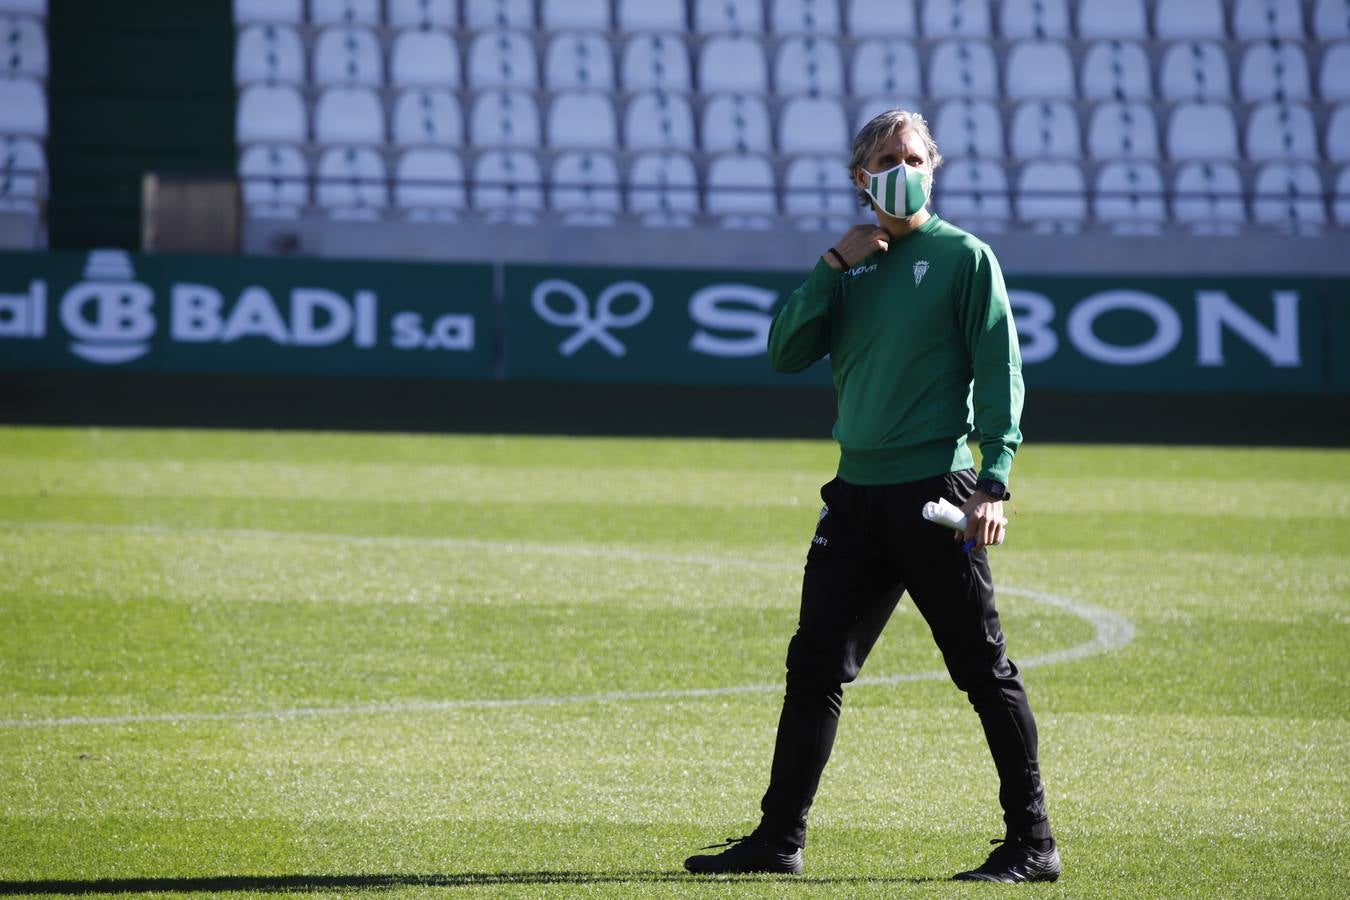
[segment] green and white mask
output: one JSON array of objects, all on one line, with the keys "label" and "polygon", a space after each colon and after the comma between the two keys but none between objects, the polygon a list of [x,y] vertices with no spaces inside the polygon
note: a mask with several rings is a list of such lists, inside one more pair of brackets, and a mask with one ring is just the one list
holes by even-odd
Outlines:
[{"label": "green and white mask", "polygon": [[931,178],[929,173],[902,163],[890,169],[876,174],[862,170],[869,180],[866,191],[880,209],[888,215],[897,218],[906,218],[919,212],[927,204],[931,187]]}]

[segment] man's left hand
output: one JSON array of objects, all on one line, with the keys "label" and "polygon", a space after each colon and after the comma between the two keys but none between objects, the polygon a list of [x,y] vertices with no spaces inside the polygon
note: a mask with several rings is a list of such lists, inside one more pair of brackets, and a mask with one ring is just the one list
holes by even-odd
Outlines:
[{"label": "man's left hand", "polygon": [[1007,522],[1003,514],[1003,502],[992,498],[983,492],[978,490],[960,508],[967,518],[967,526],[964,534],[954,533],[954,538],[961,541],[975,540],[975,549],[1000,543],[1003,539]]}]

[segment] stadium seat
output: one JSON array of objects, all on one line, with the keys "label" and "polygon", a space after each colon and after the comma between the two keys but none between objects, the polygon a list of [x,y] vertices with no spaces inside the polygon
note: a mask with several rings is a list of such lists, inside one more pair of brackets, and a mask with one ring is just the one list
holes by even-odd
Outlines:
[{"label": "stadium seat", "polygon": [[1013,45],[1008,55],[1004,86],[1005,96],[1011,100],[1036,99],[1077,99],[1072,59],[1065,44],[1057,41],[1023,41]]},{"label": "stadium seat", "polygon": [[401,31],[395,38],[391,52],[390,81],[394,87],[415,86],[427,86],[457,88],[461,86],[461,68],[458,47],[448,32],[426,28]]},{"label": "stadium seat", "polygon": [[378,152],[368,147],[331,147],[321,155],[318,166],[317,204],[329,218],[344,220],[378,220],[389,204],[388,180],[385,166]]},{"label": "stadium seat", "polygon": [[550,206],[556,212],[562,214],[561,220],[564,225],[609,226],[614,225],[621,208],[618,167],[610,154],[593,151],[569,151],[558,156],[551,169]]},{"label": "stadium seat", "polygon": [[847,118],[842,104],[834,98],[802,96],[788,99],[781,109],[778,147],[783,154],[839,154],[848,152],[851,138],[848,131]]},{"label": "stadium seat", "polygon": [[900,109],[915,112],[921,112],[921,102],[918,98],[892,94],[870,96],[863,99],[858,105],[855,120],[855,133],[879,114],[894,109]]},{"label": "stadium seat", "polygon": [[840,33],[839,8],[837,0],[772,0],[771,20],[773,31],[778,35],[805,34],[836,36]]},{"label": "stadium seat", "polygon": [[789,37],[779,46],[774,67],[774,91],[781,96],[805,93],[839,96],[845,94],[843,61],[837,43],[831,38],[807,35]]},{"label": "stadium seat", "polygon": [[991,20],[988,0],[925,0],[922,15],[923,33],[927,39],[950,37],[986,39],[992,37]]},{"label": "stadium seat", "polygon": [[1093,159],[1158,160],[1160,155],[1157,123],[1150,105],[1139,101],[1108,101],[1097,105],[1092,112],[1088,129],[1088,153]]},{"label": "stadium seat", "polygon": [[622,33],[629,34],[642,31],[669,31],[684,32],[688,26],[685,0],[667,0],[656,4],[648,0],[619,0],[617,7],[618,30]]},{"label": "stadium seat", "polygon": [[321,32],[315,44],[313,64],[313,80],[317,85],[356,84],[379,86],[384,82],[384,68],[380,44],[373,31],[361,26],[330,26]]},{"label": "stadium seat", "polygon": [[829,156],[811,156],[794,159],[787,167],[783,181],[783,205],[785,214],[798,229],[831,232],[836,238],[860,219],[855,189],[850,184],[844,158]]},{"label": "stadium seat", "polygon": [[1333,202],[1334,206],[1334,214],[1336,222],[1343,227],[1350,227],[1350,167],[1345,167],[1340,172],[1337,178]]},{"label": "stadium seat", "polygon": [[1231,100],[1232,96],[1229,66],[1226,55],[1218,43],[1189,41],[1171,44],[1164,53],[1160,74],[1160,86],[1163,97],[1170,101],[1199,100]]},{"label": "stadium seat", "polygon": [[1076,163],[1064,161],[1035,161],[1024,166],[1018,178],[1018,195],[1016,201],[1017,218],[1038,234],[1073,233],[1080,231],[1087,216],[1086,187],[1081,169]]},{"label": "stadium seat", "polygon": [[1253,193],[1253,218],[1257,223],[1275,227],[1279,230],[1293,235],[1317,235],[1326,223],[1323,182],[1315,167],[1308,162],[1273,162],[1262,167],[1256,177]]},{"label": "stadium seat", "polygon": [[1026,101],[1017,107],[1013,117],[1010,132],[1010,148],[1013,159],[1032,160],[1058,159],[1065,160],[1082,158],[1081,137],[1078,119],[1068,101]]},{"label": "stadium seat", "polygon": [[1151,100],[1153,95],[1149,60],[1141,44],[1109,39],[1091,45],[1085,56],[1081,76],[1081,90],[1083,98],[1089,100],[1117,99],[1122,100]]},{"label": "stadium seat", "polygon": [[1166,41],[1190,39],[1204,39],[1221,40],[1226,37],[1222,0],[1157,0],[1154,18],[1154,28],[1157,38]]},{"label": "stadium seat", "polygon": [[[244,88],[240,93],[236,113],[235,138],[239,144],[258,142],[303,143],[307,138],[307,116],[300,92],[293,86],[252,85]],[[14,108],[4,89],[4,80],[0,80],[0,132],[13,132],[18,130],[7,121],[6,110]],[[42,107],[45,127],[45,102]]]},{"label": "stadium seat", "polygon": [[935,98],[960,97],[999,99],[997,67],[992,47],[987,43],[971,41],[947,41],[937,46],[930,59],[927,79],[929,94]]},{"label": "stadium seat", "polygon": [[1322,101],[1328,103],[1350,100],[1350,41],[1341,41],[1326,48],[1321,63],[1319,82],[1319,91]]},{"label": "stadium seat", "polygon": [[310,0],[309,21],[316,25],[344,24],[377,25],[381,23],[379,0]]},{"label": "stadium seat", "polygon": [[1350,103],[1342,103],[1332,111],[1326,128],[1324,145],[1327,160],[1336,163],[1350,162]]},{"label": "stadium seat", "polygon": [[522,150],[486,152],[479,156],[474,167],[472,194],[473,207],[482,213],[489,224],[506,223],[522,225],[534,225],[543,207],[542,173],[535,155]]},{"label": "stadium seat", "polygon": [[688,100],[684,96],[661,91],[650,91],[636,95],[629,103],[625,114],[624,129],[624,144],[630,149],[669,149],[693,151],[695,147],[693,116]]},{"label": "stadium seat", "polygon": [[1192,234],[1208,236],[1238,234],[1246,220],[1241,180],[1235,167],[1229,163],[1191,162],[1179,168],[1173,187],[1173,215],[1177,222],[1187,227]]},{"label": "stadium seat", "polygon": [[528,36],[521,31],[496,29],[479,33],[472,41],[469,48],[467,73],[469,85],[476,88],[493,87],[515,87],[533,89],[538,87],[538,70],[534,47]]},{"label": "stadium seat", "polygon": [[764,26],[762,0],[696,0],[695,15],[695,30],[705,34],[727,33],[756,35],[763,32]]},{"label": "stadium seat", "polygon": [[687,93],[693,91],[688,50],[683,40],[678,34],[654,32],[634,35],[625,46],[622,61],[622,85],[628,92],[651,89]]},{"label": "stadium seat", "polygon": [[1148,34],[1146,10],[1144,0],[1080,0],[1077,18],[1079,37],[1085,40],[1112,39],[1139,41],[1147,38]]},{"label": "stadium seat", "polygon": [[[234,22],[241,24],[245,23],[271,21],[292,24],[301,24],[304,20],[302,0],[234,0],[233,5]],[[45,0],[28,0],[28,6],[41,6],[43,10],[37,15],[45,15]],[[5,7],[12,10],[15,6],[14,0],[5,0]],[[21,9],[17,11],[30,11]]]},{"label": "stadium seat", "polygon": [[0,211],[37,214],[40,203],[46,198],[47,165],[42,145],[34,139],[14,136],[0,136]]},{"label": "stadium seat", "polygon": [[1043,40],[1047,38],[1066,39],[1070,37],[1069,10],[1067,0],[1002,0],[1000,7],[1000,34],[1008,40],[1029,39]]},{"label": "stadium seat", "polygon": [[639,222],[646,227],[690,227],[699,210],[696,173],[692,162],[685,155],[666,152],[643,153],[635,159],[629,175],[629,210],[639,216]]},{"label": "stadium seat", "polygon": [[471,108],[469,123],[470,142],[477,147],[521,147],[533,149],[541,145],[540,114],[533,95],[519,90],[488,90],[477,95]]},{"label": "stadium seat", "polygon": [[1168,157],[1173,161],[1204,160],[1238,160],[1237,129],[1231,108],[1225,104],[1206,102],[1181,103],[1173,109],[1168,123],[1166,140]]},{"label": "stadium seat", "polygon": [[896,36],[913,40],[918,34],[915,0],[847,0],[846,17],[848,32],[856,38],[887,37]]},{"label": "stadium seat", "polygon": [[388,0],[388,24],[395,28],[432,28],[453,29],[458,26],[457,15],[457,0]]},{"label": "stadium seat", "polygon": [[764,94],[768,92],[767,69],[763,47],[759,39],[745,36],[717,35],[704,42],[699,55],[699,85],[702,92],[708,94],[720,91],[739,91]]},{"label": "stadium seat", "polygon": [[614,63],[609,43],[599,32],[585,32],[573,31],[556,34],[551,40],[546,51],[544,71],[546,87],[551,90],[592,89],[610,91],[614,90]]},{"label": "stadium seat", "polygon": [[1268,101],[1257,105],[1248,116],[1246,131],[1246,143],[1247,158],[1253,161],[1305,160],[1316,162],[1319,158],[1315,128],[1312,113],[1305,104]]},{"label": "stadium seat", "polygon": [[1000,233],[1006,230],[1011,216],[1011,203],[1006,175],[1001,163],[988,159],[958,159],[945,163],[934,183],[937,207],[942,217],[976,233]]},{"label": "stadium seat", "polygon": [[398,160],[395,175],[395,205],[411,221],[457,222],[466,206],[465,174],[462,162],[455,152],[439,148],[417,148],[406,151]]},{"label": "stadium seat", "polygon": [[325,89],[320,95],[314,109],[314,139],[321,144],[383,144],[386,140],[386,129],[383,111],[379,97],[373,89],[361,86],[339,86]]},{"label": "stadium seat", "polygon": [[1301,2],[1288,0],[1236,0],[1233,15],[1233,36],[1243,41],[1279,38],[1300,41],[1304,40],[1304,33]]},{"label": "stadium seat", "polygon": [[712,98],[704,107],[702,121],[702,150],[712,153],[728,151],[762,153],[770,151],[770,130],[769,115],[763,101],[757,97],[744,94],[721,94]]},{"label": "stadium seat", "polygon": [[413,88],[402,92],[395,103],[392,120],[394,144],[398,146],[433,145],[458,147],[464,144],[463,111],[456,96],[445,89]]},{"label": "stadium seat", "polygon": [[1152,162],[1118,161],[1104,165],[1097,175],[1094,196],[1094,211],[1096,220],[1108,225],[1113,233],[1123,235],[1161,235],[1166,217],[1163,180],[1158,167]]},{"label": "stadium seat", "polygon": [[[1301,45],[1285,40],[1259,41],[1249,45],[1242,58],[1239,70],[1239,95],[1244,102],[1256,102],[1274,99],[1289,101],[1307,101],[1311,99],[1308,63]],[[1350,82],[1350,72],[1343,79]]]},{"label": "stadium seat", "polygon": [[0,75],[17,76],[27,76],[44,79],[48,76],[48,51],[45,31],[36,19],[29,17],[0,15]]},{"label": "stadium seat", "polygon": [[1315,36],[1321,41],[1326,42],[1350,37],[1350,0],[1318,0],[1313,15]]},{"label": "stadium seat", "polygon": [[555,148],[587,148],[610,149],[618,147],[618,128],[613,102],[608,93],[599,91],[564,91],[555,96],[550,106],[547,121],[548,144]]},{"label": "stadium seat", "polygon": [[303,84],[305,80],[304,52],[298,33],[289,26],[273,23],[262,23],[248,26],[241,31],[236,41],[235,58],[235,83],[240,86],[255,83],[270,83]]},{"label": "stadium seat", "polygon": [[530,30],[535,27],[534,8],[534,0],[464,0],[464,24],[470,30],[497,29],[521,29]]},{"label": "stadium seat", "polygon": [[610,8],[610,0],[541,0],[540,18],[542,28],[550,31],[559,30],[591,30],[607,32],[611,29]]},{"label": "stadium seat", "polygon": [[710,214],[717,217],[722,227],[733,229],[769,229],[773,227],[777,211],[774,177],[769,161],[761,156],[742,154],[728,154],[714,158],[709,167],[706,185],[707,209]]},{"label": "stadium seat", "polygon": [[933,134],[944,154],[953,157],[983,157],[1002,160],[1006,154],[1003,125],[998,108],[992,101],[959,99],[948,101],[941,107],[933,124]]},{"label": "stadium seat", "polygon": [[238,171],[241,181],[242,200],[251,218],[296,219],[309,204],[309,173],[307,163],[299,148],[280,144],[258,144],[246,148],[240,158]]},{"label": "stadium seat", "polygon": [[854,51],[851,68],[851,80],[852,92],[856,95],[878,92],[889,94],[920,94],[922,90],[919,57],[912,42],[895,38],[877,38],[862,41]]}]

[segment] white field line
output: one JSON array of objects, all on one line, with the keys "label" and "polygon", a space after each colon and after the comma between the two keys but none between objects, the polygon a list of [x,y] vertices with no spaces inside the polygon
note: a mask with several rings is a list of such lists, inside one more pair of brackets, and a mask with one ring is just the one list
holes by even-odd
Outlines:
[{"label": "white field line", "polygon": [[[679,688],[651,691],[619,691],[589,694],[514,698],[392,702],[214,713],[202,712],[0,720],[0,728],[16,729],[92,725],[298,719],[310,717],[408,713],[703,698],[782,691],[782,681],[770,683],[706,688]],[[185,534],[226,539],[297,540],[376,546],[405,545],[584,558],[609,559],[718,567],[799,571],[803,566],[767,561],[604,548],[587,545],[565,545],[450,538],[351,535],[242,529],[176,528],[162,526],[16,522],[0,522],[0,530],[35,530],[127,533],[181,536]],[[1022,659],[1017,664],[1023,669],[1081,659],[1121,648],[1130,643],[1136,633],[1132,622],[1117,613],[1072,599],[1034,589],[1000,586],[1000,593],[1019,596],[1074,614],[1093,625],[1094,635],[1081,644]],[[858,678],[856,685],[885,685],[947,678],[945,670]]]}]

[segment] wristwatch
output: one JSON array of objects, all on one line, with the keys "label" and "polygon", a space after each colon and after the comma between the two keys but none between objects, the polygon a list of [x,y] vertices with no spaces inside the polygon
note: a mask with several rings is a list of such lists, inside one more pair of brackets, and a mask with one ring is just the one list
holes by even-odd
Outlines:
[{"label": "wristwatch", "polygon": [[977,481],[975,489],[984,493],[996,501],[1002,501],[1010,499],[1011,495],[1004,484],[992,479],[984,478]]}]

